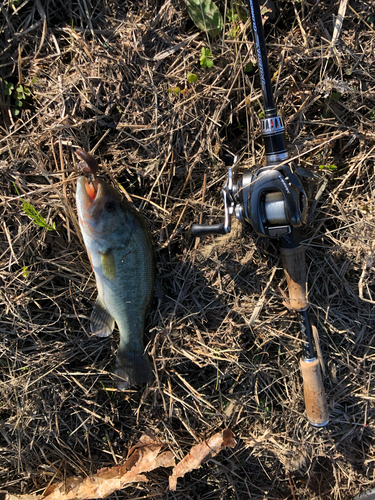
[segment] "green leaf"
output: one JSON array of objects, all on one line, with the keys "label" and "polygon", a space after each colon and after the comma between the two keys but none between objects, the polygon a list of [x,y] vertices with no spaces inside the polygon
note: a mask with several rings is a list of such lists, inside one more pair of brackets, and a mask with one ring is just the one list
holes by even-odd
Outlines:
[{"label": "green leaf", "polygon": [[23,105],[22,101],[18,100],[15,100],[15,105],[19,107],[22,107]]},{"label": "green leaf", "polygon": [[11,111],[13,116],[18,116],[20,114],[20,110],[16,108],[12,108],[12,110]]},{"label": "green leaf", "polygon": [[227,18],[230,23],[234,21],[234,22],[238,22],[238,14],[233,13],[233,9],[228,9],[227,14]]},{"label": "green leaf", "polygon": [[250,60],[250,62],[244,66],[244,71],[247,72],[251,72],[253,69],[253,64]]},{"label": "green leaf", "polygon": [[319,169],[323,170],[326,169],[332,171],[334,171],[338,169],[339,168],[335,165],[321,165],[320,164]]},{"label": "green leaf", "polygon": [[223,18],[218,8],[212,0],[187,0],[187,8],[189,15],[194,23],[200,30],[208,32],[209,36],[215,37],[220,36],[223,28]]},{"label": "green leaf", "polygon": [[341,95],[341,93],[333,91],[332,92],[330,97],[332,101],[336,102],[340,99]]},{"label": "green leaf", "polygon": [[188,74],[187,79],[189,83],[194,83],[198,81],[198,76],[196,74],[188,72]]},{"label": "green leaf", "polygon": [[214,64],[213,61],[211,53],[211,51],[207,48],[202,47],[201,52],[200,61],[200,65],[204,68],[212,68]]},{"label": "green leaf", "polygon": [[205,49],[203,46],[201,50],[200,62],[202,63],[203,60],[204,62],[206,55]]},{"label": "green leaf", "polygon": [[25,99],[25,95],[24,90],[22,85],[21,85],[16,88],[16,98],[19,100],[23,100]]},{"label": "green leaf", "polygon": [[9,82],[3,81],[3,92],[4,96],[9,96],[11,95],[14,88],[14,86],[13,84]]},{"label": "green leaf", "polygon": [[232,23],[233,21],[237,24],[241,18],[241,21],[245,23],[247,20],[247,15],[245,10],[242,5],[236,3],[234,4],[233,5],[233,9],[228,9],[227,12],[227,17],[228,21]]},{"label": "green leaf", "polygon": [[265,118],[265,114],[264,111],[261,111],[258,115],[260,119],[264,119]]},{"label": "green leaf", "polygon": [[181,91],[180,87],[176,87],[168,89],[168,91],[171,95],[172,94],[178,95]]},{"label": "green leaf", "polygon": [[[27,202],[22,198],[21,197],[21,201],[23,205],[23,209],[26,214],[32,219],[35,224],[41,227],[43,227],[50,231],[56,229],[56,225],[53,221],[52,225],[48,224],[41,214],[29,203]],[[18,196],[20,196],[18,189],[14,181],[13,183],[14,187]],[[20,111],[18,110],[14,110],[18,112]]]}]

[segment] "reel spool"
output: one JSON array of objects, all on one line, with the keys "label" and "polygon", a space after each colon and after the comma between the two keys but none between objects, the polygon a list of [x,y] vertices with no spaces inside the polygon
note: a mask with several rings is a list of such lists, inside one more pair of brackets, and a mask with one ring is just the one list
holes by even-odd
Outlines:
[{"label": "reel spool", "polygon": [[280,192],[275,192],[269,193],[265,196],[265,213],[267,221],[270,225],[285,225],[288,221],[286,213],[286,208],[284,198]]}]

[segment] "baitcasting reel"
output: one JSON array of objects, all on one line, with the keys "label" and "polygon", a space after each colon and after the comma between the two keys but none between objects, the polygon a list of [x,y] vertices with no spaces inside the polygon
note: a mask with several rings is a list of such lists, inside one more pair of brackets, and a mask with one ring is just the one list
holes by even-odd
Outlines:
[{"label": "baitcasting reel", "polygon": [[238,220],[248,220],[258,235],[274,238],[280,238],[289,234],[293,229],[298,228],[305,222],[307,205],[306,196],[302,186],[297,176],[289,165],[260,167],[255,173],[246,172],[234,183],[233,178],[233,168],[236,161],[235,157],[233,167],[229,168],[227,181],[221,191],[224,204],[224,223],[211,225],[193,224],[191,233],[196,237],[213,234],[225,234],[231,231],[231,217],[234,212]]}]

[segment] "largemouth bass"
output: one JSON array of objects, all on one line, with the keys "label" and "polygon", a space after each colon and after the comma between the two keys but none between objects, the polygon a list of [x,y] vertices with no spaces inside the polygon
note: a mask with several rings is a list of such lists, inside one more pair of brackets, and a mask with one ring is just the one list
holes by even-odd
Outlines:
[{"label": "largemouth bass", "polygon": [[98,296],[90,320],[92,333],[101,336],[111,335],[116,321],[120,334],[120,341],[114,371],[118,388],[123,391],[136,383],[146,383],[152,380],[152,371],[148,356],[144,354],[143,337],[146,313],[153,295],[155,286],[155,265],[153,248],[147,224],[141,215],[127,202],[122,200],[119,194],[101,179],[96,179],[92,185],[82,176],[77,181],[76,200],[80,226],[90,261],[95,274],[98,291]]}]

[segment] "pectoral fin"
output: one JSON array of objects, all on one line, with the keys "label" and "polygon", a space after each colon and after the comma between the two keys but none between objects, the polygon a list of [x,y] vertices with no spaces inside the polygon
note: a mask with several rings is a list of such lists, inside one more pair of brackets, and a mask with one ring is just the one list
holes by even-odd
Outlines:
[{"label": "pectoral fin", "polygon": [[101,260],[102,271],[104,275],[108,280],[112,281],[115,279],[116,275],[116,268],[114,256],[113,251],[111,248],[104,253],[100,252]]},{"label": "pectoral fin", "polygon": [[105,308],[100,298],[98,297],[95,303],[91,316],[90,320],[90,324],[91,332],[95,335],[101,337],[105,337],[111,335],[114,329],[115,321],[110,315]]}]

